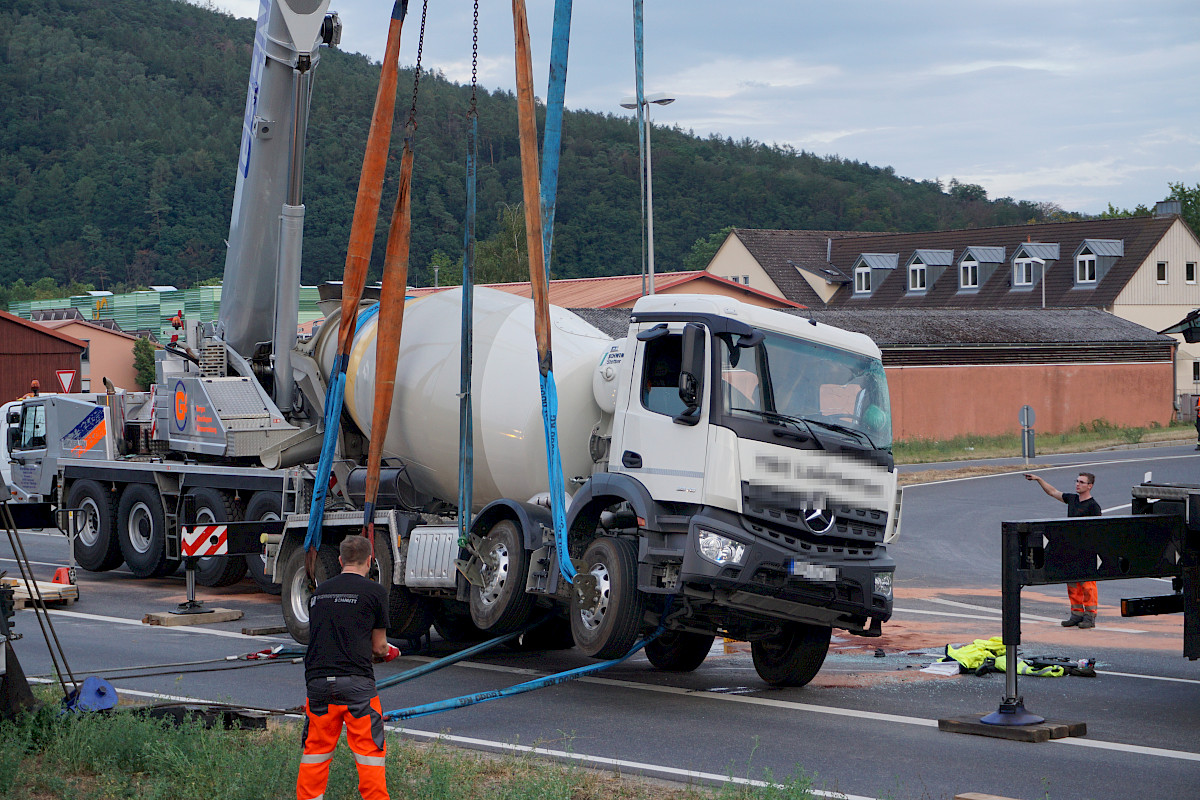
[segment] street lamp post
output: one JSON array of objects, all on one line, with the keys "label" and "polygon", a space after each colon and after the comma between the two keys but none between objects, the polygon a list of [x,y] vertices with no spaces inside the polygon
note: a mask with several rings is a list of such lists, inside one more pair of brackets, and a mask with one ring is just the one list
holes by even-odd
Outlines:
[{"label": "street lamp post", "polygon": [[[673,103],[675,99],[663,93],[646,95],[641,103],[646,107],[645,120],[645,142],[646,142],[644,171],[645,179],[645,204],[646,218],[644,222],[647,236],[647,262],[649,278],[648,293],[654,295],[654,253],[652,191],[652,167],[650,137],[651,127],[649,109],[650,104],[663,106]],[[636,97],[625,97],[620,104],[624,109],[635,109],[639,106]]]}]

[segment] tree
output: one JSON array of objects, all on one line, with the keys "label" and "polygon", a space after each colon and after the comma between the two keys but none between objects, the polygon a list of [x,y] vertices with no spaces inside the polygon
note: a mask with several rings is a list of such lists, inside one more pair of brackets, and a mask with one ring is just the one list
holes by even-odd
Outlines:
[{"label": "tree", "polygon": [[736,226],[729,225],[707,236],[696,240],[688,253],[684,258],[682,264],[684,270],[705,270],[721,246]]},{"label": "tree", "polygon": [[133,364],[135,368],[138,382],[144,390],[148,390],[155,381],[155,347],[147,337],[139,337],[133,347]]},{"label": "tree", "polygon": [[497,218],[499,230],[486,240],[477,244],[475,250],[476,255],[475,276],[478,284],[519,282],[529,280],[529,261],[526,243],[526,231],[523,202],[513,205],[503,204],[499,207]]},{"label": "tree", "polygon": [[1182,219],[1200,237],[1200,182],[1193,187],[1188,187],[1182,182],[1168,184],[1171,192],[1168,198],[1180,201],[1182,206]]}]

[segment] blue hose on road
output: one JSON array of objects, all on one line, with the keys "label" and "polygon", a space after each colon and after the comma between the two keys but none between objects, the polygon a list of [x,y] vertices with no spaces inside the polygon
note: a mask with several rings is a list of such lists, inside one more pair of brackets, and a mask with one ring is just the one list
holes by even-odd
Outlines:
[{"label": "blue hose on road", "polygon": [[[656,628],[652,633],[634,645],[630,651],[620,658],[600,662],[536,679],[502,689],[486,691],[413,707],[385,712],[383,720],[395,720],[410,719],[465,707],[500,698],[512,696],[563,683],[601,671],[624,662],[641,650],[664,632],[664,625],[676,595],[668,595]],[[385,684],[379,683],[380,689]]]},{"label": "blue hose on road", "polygon": [[495,699],[512,696],[563,683],[598,672],[626,661],[662,633],[661,627],[639,642],[625,655],[620,658],[601,662],[543,677],[502,689],[487,691],[408,708],[385,712],[383,716],[383,720],[395,720],[410,719],[473,705]]}]

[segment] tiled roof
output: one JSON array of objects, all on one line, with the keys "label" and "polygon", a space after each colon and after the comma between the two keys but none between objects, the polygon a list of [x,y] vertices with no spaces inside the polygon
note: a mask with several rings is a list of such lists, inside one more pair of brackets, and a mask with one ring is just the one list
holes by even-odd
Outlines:
[{"label": "tiled roof", "polygon": [[[1098,309],[1001,310],[891,309],[863,309],[783,310],[802,318],[811,317],[819,322],[868,335],[882,348],[929,347],[951,347],[975,345],[1077,345],[1148,344],[1172,346],[1176,340]],[[614,337],[625,336],[631,309],[575,309],[571,310],[599,329]]]},{"label": "tiled roof", "polygon": [[[875,283],[871,296],[854,296],[853,287],[840,287],[829,303],[829,308],[1040,308],[1042,302],[1040,284],[1025,290],[1011,290],[1011,258],[1019,246],[1039,243],[1057,245],[1063,257],[1047,266],[1046,307],[1109,307],[1178,217],[1143,217],[900,234],[872,234],[867,238],[843,239],[832,242],[833,265],[848,269],[865,252],[896,252],[904,264],[916,249],[953,249],[959,256],[970,248],[981,263],[999,254],[981,248],[1002,248],[1008,257],[976,291],[959,292],[957,269],[947,269],[925,293],[914,294],[907,291],[907,275],[900,270]],[[1124,253],[1093,288],[1075,288],[1072,256],[1085,239],[1123,241]]]},{"label": "tiled roof", "polygon": [[803,269],[822,279],[833,278],[835,282],[847,281],[845,269],[838,270],[832,277],[826,270],[832,267],[827,260],[830,241],[867,235],[863,232],[823,231],[761,230],[736,228],[733,232],[776,285],[784,297],[794,302],[815,307],[823,306],[823,302],[798,270]]},{"label": "tiled roof", "polygon": [[[642,275],[628,275],[591,278],[551,280],[549,284],[549,303],[562,307],[583,307],[602,308],[619,306],[633,302],[642,295]],[[739,292],[766,300],[776,307],[791,306],[792,302],[703,271],[688,271],[668,273],[656,273],[654,283],[657,293],[700,281],[715,282],[728,287],[735,287]],[[527,281],[517,283],[485,284],[489,288],[528,298],[532,296],[531,284]],[[444,290],[449,287],[422,287],[406,290],[407,297],[418,297]]]}]

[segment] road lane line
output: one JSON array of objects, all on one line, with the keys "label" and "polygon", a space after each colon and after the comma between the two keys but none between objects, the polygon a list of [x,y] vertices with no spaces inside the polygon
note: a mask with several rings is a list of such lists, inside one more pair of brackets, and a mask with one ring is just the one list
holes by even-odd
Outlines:
[{"label": "road lane line", "polygon": [[1200,685],[1200,680],[1141,674],[1117,672],[1106,670],[1098,670],[1098,674],[1152,680]]},{"label": "road lane line", "polygon": [[[981,606],[966,604],[960,602],[937,598],[923,598],[927,602],[940,603],[952,606],[988,612],[1000,616],[1001,611]],[[901,611],[907,613],[954,616],[981,619],[992,619],[989,617],[973,617],[969,615],[953,614],[946,612],[901,608],[893,608],[894,612]],[[1146,630],[1101,626],[1096,626],[1097,630],[1137,634],[1147,634]],[[1022,614],[1021,621],[1037,621],[1050,623],[1059,622],[1058,618],[1027,614]]]},{"label": "road lane line", "polygon": [[[1036,467],[1022,467],[1018,465],[1013,465],[1013,471],[963,477],[909,484],[902,486],[904,490],[920,487],[932,486],[950,483],[1002,477],[1010,477],[1015,474],[1023,474],[1027,472],[1040,472],[1061,469],[1074,469],[1091,466],[1103,466],[1117,464],[1131,464],[1150,461],[1164,461],[1200,457],[1200,454],[1193,453],[1187,455],[1139,458],[1135,459],[1115,459],[1106,461],[1088,462],[1077,462],[1061,465],[1051,465]],[[948,466],[945,470],[956,469]],[[920,466],[918,465],[904,465],[908,466]],[[923,470],[911,470],[914,472]]]},{"label": "road lane line", "polygon": [[246,640],[283,642],[292,643],[291,637],[285,639],[273,636],[248,636],[239,632],[207,629],[191,626],[158,626],[145,624],[140,620],[53,609],[47,609],[49,613],[57,616],[124,625],[135,626],[148,630],[157,629],[157,630],[206,635]]},{"label": "road lane line", "polygon": [[1133,754],[1155,756],[1200,762],[1200,753],[1194,753],[1135,745],[1117,743],[1073,737],[1057,739],[1050,739],[1050,743],[1061,744],[1125,752]]},{"label": "road lane line", "polygon": [[1107,513],[1118,510],[1127,508],[1131,508],[1132,503],[1127,503],[1122,505],[1114,506],[1108,508],[1102,509],[1102,513]]}]

